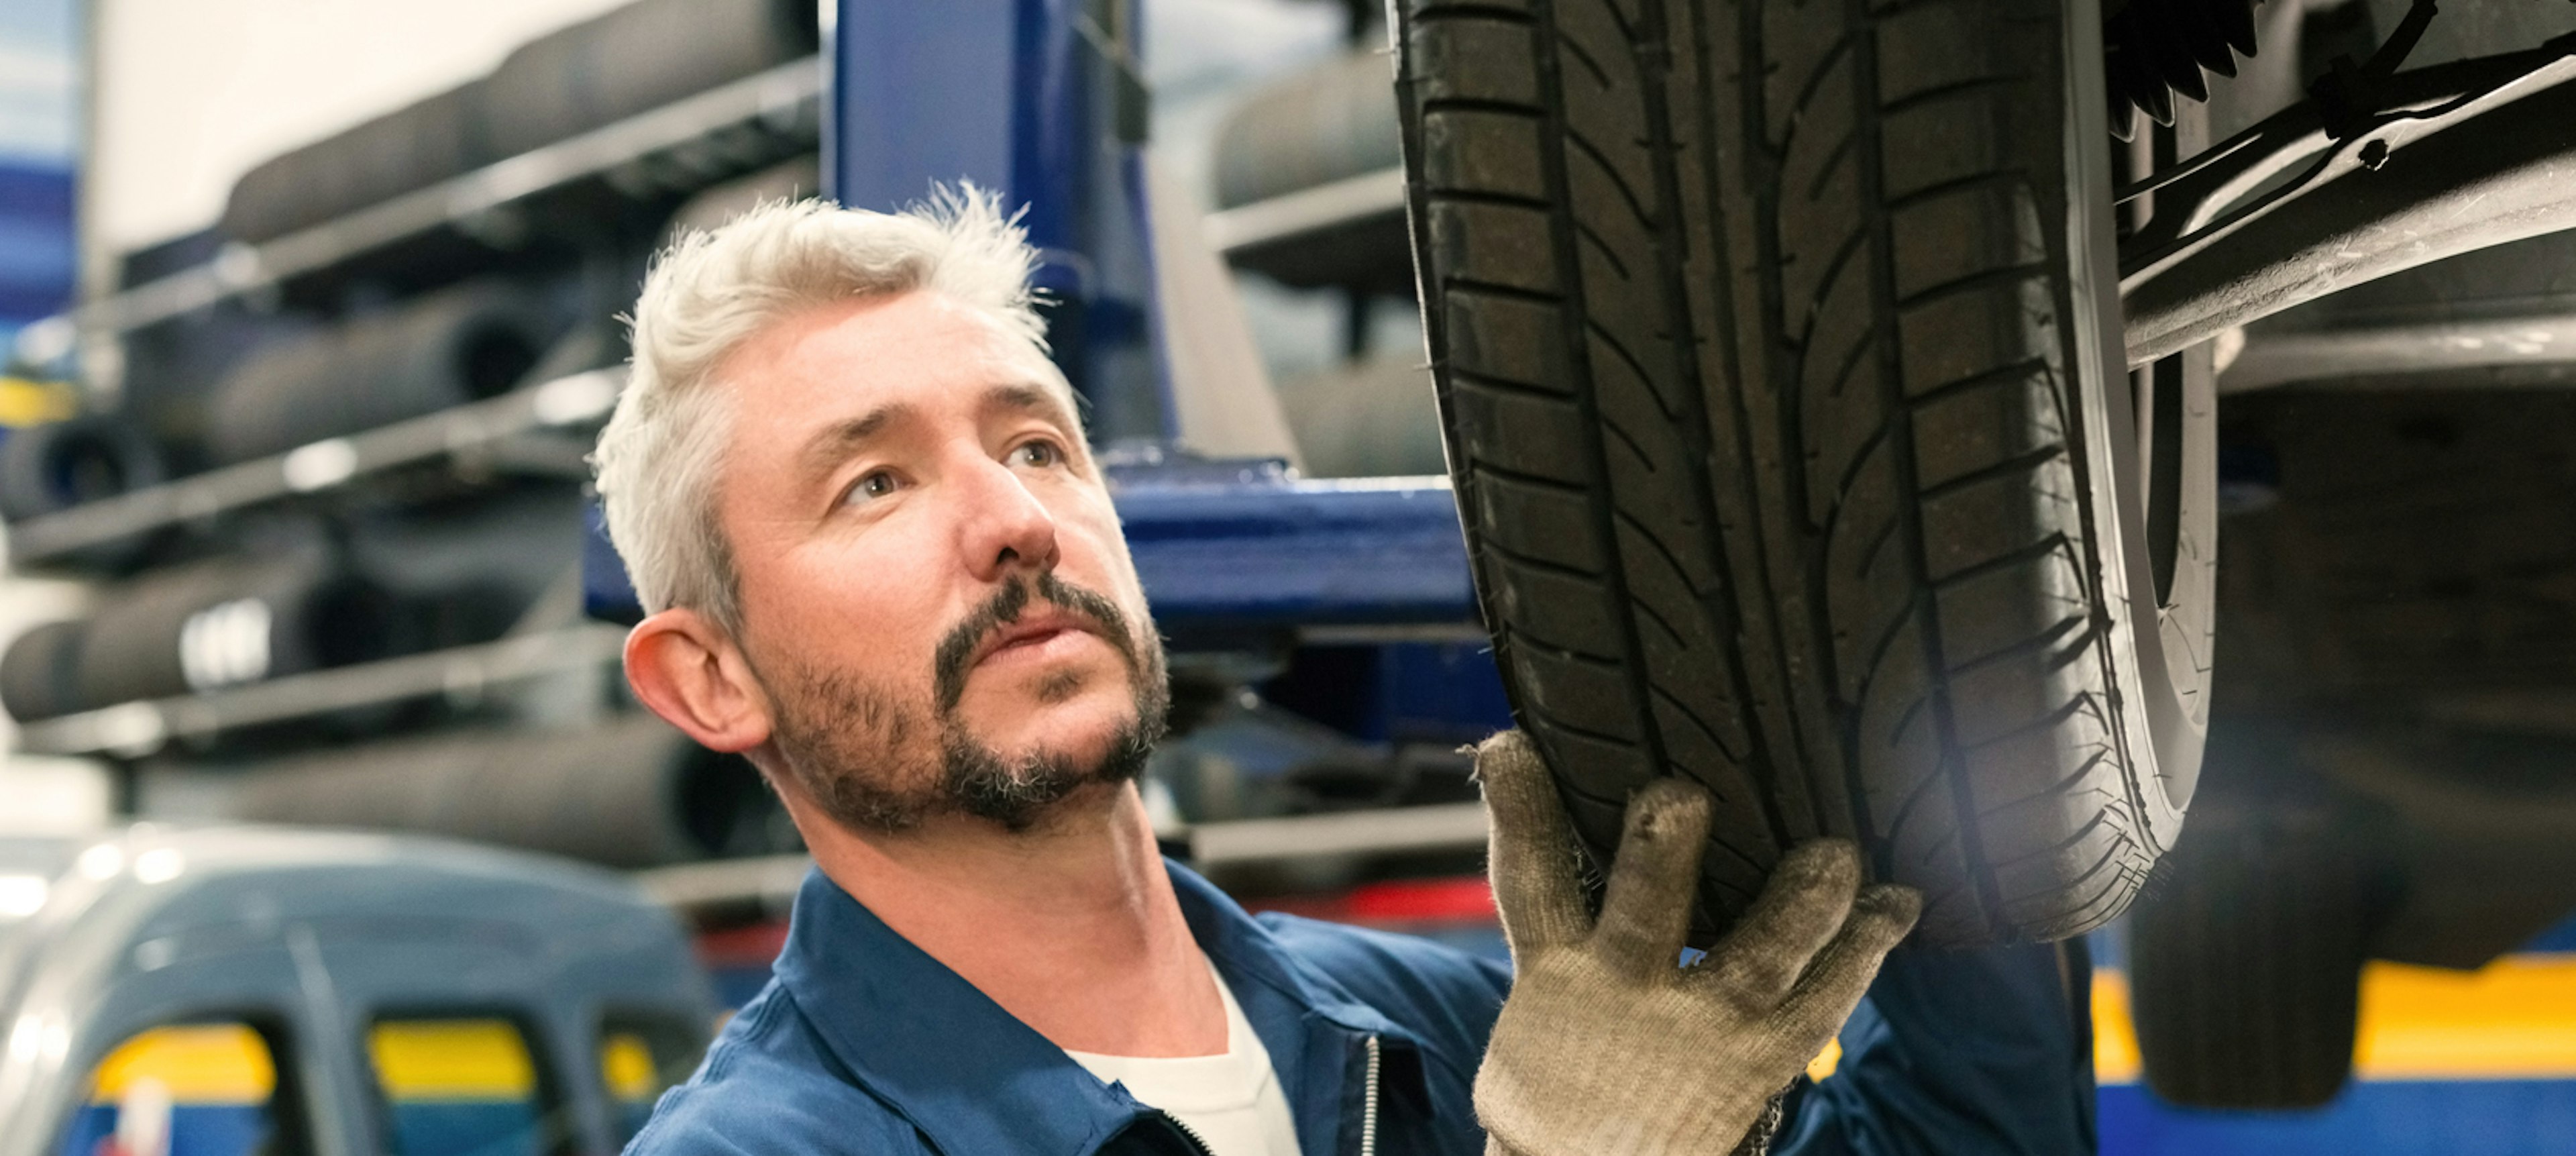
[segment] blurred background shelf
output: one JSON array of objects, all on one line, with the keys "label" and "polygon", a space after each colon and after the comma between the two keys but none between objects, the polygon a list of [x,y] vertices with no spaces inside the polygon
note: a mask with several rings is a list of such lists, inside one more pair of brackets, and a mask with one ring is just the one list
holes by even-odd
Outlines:
[{"label": "blurred background shelf", "polygon": [[241,729],[429,697],[472,700],[510,684],[575,670],[594,669],[620,658],[626,631],[612,626],[595,624],[519,636],[489,643],[305,673],[234,688],[155,700],[127,702],[20,726],[17,745],[25,752],[54,755],[109,755],[132,759],[154,754],[170,744],[206,740]]},{"label": "blurred background shelf", "polygon": [[20,356],[38,364],[62,357],[81,333],[113,333],[145,327],[335,268],[437,232],[503,252],[517,248],[543,223],[533,216],[579,214],[582,200],[608,195],[630,197],[703,186],[814,147],[824,75],[819,58],[806,58],[681,100],[665,107],[489,164],[483,168],[257,244],[226,243],[212,260],[83,305],[70,314],[33,324],[20,334]]},{"label": "blurred background shelf", "polygon": [[605,418],[624,382],[623,369],[604,369],[566,376],[500,397],[357,434],[318,441],[278,455],[216,469],[13,524],[6,534],[12,564],[39,567],[94,547],[267,503],[355,484],[384,471],[441,460],[491,473],[529,472],[578,480],[587,476],[587,439],[535,444],[524,441],[532,434],[583,429]]}]

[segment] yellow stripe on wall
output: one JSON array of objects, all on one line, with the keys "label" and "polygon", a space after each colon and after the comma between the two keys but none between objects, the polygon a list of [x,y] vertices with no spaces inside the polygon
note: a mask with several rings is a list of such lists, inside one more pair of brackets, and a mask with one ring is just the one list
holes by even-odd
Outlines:
[{"label": "yellow stripe on wall", "polygon": [[526,1042],[514,1025],[502,1019],[380,1021],[369,1030],[369,1048],[384,1093],[396,1101],[441,1100],[526,1100],[535,1094],[535,1070]]},{"label": "yellow stripe on wall", "polygon": [[2357,1059],[2359,1073],[2371,1079],[2522,1078],[2576,1078],[2576,956],[2512,956],[2472,973],[2375,962],[2365,973]]},{"label": "yellow stripe on wall", "polygon": [[[2576,955],[2507,956],[2474,973],[2379,962],[2369,964],[2363,973],[2355,1071],[2362,1080],[2576,1079]],[[2138,1077],[2139,1061],[2127,982],[2124,974],[2104,971],[2095,975],[2093,997],[2097,1078],[2104,1083],[2134,1082]]]},{"label": "yellow stripe on wall", "polygon": [[91,1104],[117,1104],[139,1080],[159,1081],[176,1103],[258,1104],[267,1102],[274,1093],[276,1074],[267,1043],[253,1029],[239,1023],[167,1026],[149,1030],[127,1040],[102,1060],[92,1074]]}]

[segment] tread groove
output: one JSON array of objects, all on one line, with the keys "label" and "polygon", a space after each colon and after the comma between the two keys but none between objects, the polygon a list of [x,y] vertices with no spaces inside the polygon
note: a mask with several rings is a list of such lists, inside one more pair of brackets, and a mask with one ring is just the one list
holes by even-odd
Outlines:
[{"label": "tread groove", "polygon": [[1428,196],[1436,203],[1485,205],[1534,210],[1550,210],[1555,207],[1545,200],[1508,192],[1450,187],[1429,190]]},{"label": "tread groove", "polygon": [[1986,289],[2027,284],[2033,277],[2045,275],[2050,267],[2044,262],[2033,262],[2012,266],[1978,271],[1929,286],[1895,299],[1897,310],[1909,310],[1940,299]]},{"label": "tread groove", "polygon": [[[1994,651],[1967,660],[1953,667],[1949,672],[1954,677],[1993,665],[2034,654],[2043,654],[2070,635],[2088,630],[2092,623],[2090,615],[2072,615],[2060,620],[2038,634]],[[1975,744],[1966,749],[1972,750],[1992,744]]]},{"label": "tread groove", "polygon": [[2061,532],[2050,535],[2039,541],[1952,571],[1931,582],[1930,589],[1939,593],[1953,589],[1969,580],[2071,548],[2073,542]]},{"label": "tread groove", "polygon": [[[1452,364],[1447,370],[1462,383],[1479,390],[1557,404],[1567,404],[1571,401],[1566,394],[1526,382],[1473,370],[1459,369]],[[1425,366],[1426,373],[1432,368]]]},{"label": "tread groove", "polygon": [[2004,460],[1918,489],[1919,500],[1933,500],[2019,473],[2024,473],[2066,457],[2066,448],[2061,442],[2010,457]]},{"label": "tread groove", "polygon": [[1879,111],[1881,117],[1897,114],[1931,104],[1996,89],[2016,87],[2028,83],[2031,77],[2026,73],[1970,78],[1946,83],[1912,93],[1882,104]]},{"label": "tread groove", "polygon": [[1912,394],[1908,402],[1908,408],[1919,410],[1968,392],[2006,382],[2022,381],[2035,374],[2051,372],[2053,367],[2043,358],[2028,358],[1962,378],[1947,381]]},{"label": "tread groove", "polygon": [[1562,48],[1568,50],[1574,59],[1588,71],[1599,86],[1605,90],[1613,89],[1615,85],[1604,68],[1578,40],[1559,31],[1554,40]]},{"label": "tread groove", "polygon": [[1654,225],[1654,219],[1612,160],[1602,149],[1580,133],[1567,133],[1567,141],[1588,157],[1602,171],[1628,207],[1632,216],[1640,225],[1651,229]]},{"label": "tread groove", "polygon": [[1489,474],[1517,484],[1533,487],[1541,487],[1569,494],[1580,494],[1586,492],[1586,487],[1579,483],[1514,469],[1479,458],[1475,458],[1471,467],[1475,472]]},{"label": "tread groove", "polygon": [[1421,100],[1419,110],[1426,115],[1433,112],[1475,112],[1515,116],[1530,121],[1544,121],[1543,111],[1535,106],[1492,98],[1460,96],[1443,96]]}]

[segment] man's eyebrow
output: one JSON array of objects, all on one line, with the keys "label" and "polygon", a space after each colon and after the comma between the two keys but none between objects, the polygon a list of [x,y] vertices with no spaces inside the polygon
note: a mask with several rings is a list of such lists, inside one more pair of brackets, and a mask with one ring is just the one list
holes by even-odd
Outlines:
[{"label": "man's eyebrow", "polygon": [[910,405],[899,403],[880,407],[860,416],[833,423],[810,438],[797,454],[797,476],[812,482],[820,479],[885,431],[886,427],[898,420],[913,417],[914,410]]},{"label": "man's eyebrow", "polygon": [[1068,435],[1080,430],[1074,416],[1054,392],[1033,384],[1009,383],[988,387],[981,400],[986,408],[1018,410],[1053,421],[1064,427]]}]

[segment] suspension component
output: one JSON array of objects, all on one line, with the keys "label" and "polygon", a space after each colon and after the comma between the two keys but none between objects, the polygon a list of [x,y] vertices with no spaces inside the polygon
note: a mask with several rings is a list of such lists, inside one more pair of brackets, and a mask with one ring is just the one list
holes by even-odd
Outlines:
[{"label": "suspension component", "polygon": [[2104,37],[2110,118],[2114,133],[2123,141],[2131,138],[2138,109],[2162,125],[2172,125],[2174,95],[2206,102],[2210,92],[2204,71],[2231,78],[2236,74],[2235,55],[2254,56],[2257,47],[2254,7],[2259,0],[2114,0],[2104,15]]}]

